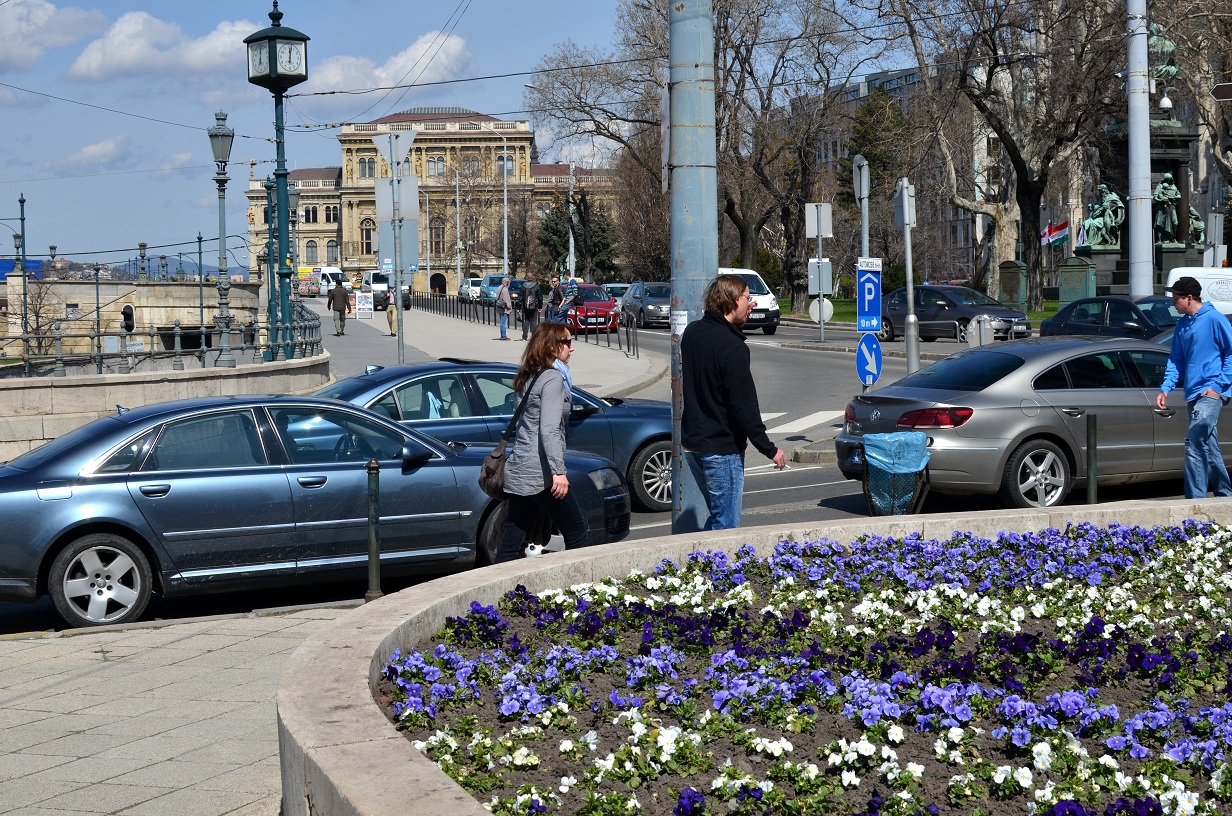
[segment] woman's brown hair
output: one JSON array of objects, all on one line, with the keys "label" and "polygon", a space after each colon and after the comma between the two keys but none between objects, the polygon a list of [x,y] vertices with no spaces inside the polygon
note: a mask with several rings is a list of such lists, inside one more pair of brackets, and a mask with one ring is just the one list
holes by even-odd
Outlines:
[{"label": "woman's brown hair", "polygon": [[533,330],[514,381],[514,390],[520,392],[531,377],[551,367],[557,358],[559,346],[571,336],[570,328],[566,324],[556,323],[540,323]]}]

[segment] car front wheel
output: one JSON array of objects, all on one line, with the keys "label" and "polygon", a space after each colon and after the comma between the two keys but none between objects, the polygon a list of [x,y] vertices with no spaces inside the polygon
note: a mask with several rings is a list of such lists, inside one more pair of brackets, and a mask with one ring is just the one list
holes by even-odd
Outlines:
[{"label": "car front wheel", "polygon": [[775,334],[777,330],[777,326],[772,325],[763,327],[763,333],[766,335],[771,335]]},{"label": "car front wheel", "polygon": [[87,627],[131,622],[138,619],[145,610],[152,593],[152,573],[148,560],[138,547],[126,539],[111,534],[92,534],[76,540],[58,554],[52,564],[48,578],[49,592],[58,613],[72,627]]},{"label": "car front wheel", "polygon": [[1003,477],[1002,492],[1013,505],[1018,508],[1049,507],[1058,505],[1065,499],[1070,487],[1070,477],[1068,459],[1058,446],[1046,440],[1033,440],[1025,443],[1015,450],[1007,463]]},{"label": "car front wheel", "polygon": [[634,499],[643,509],[653,512],[663,512],[671,509],[672,495],[672,465],[671,444],[670,440],[660,440],[649,444],[642,448],[633,459],[628,470],[627,480]]}]

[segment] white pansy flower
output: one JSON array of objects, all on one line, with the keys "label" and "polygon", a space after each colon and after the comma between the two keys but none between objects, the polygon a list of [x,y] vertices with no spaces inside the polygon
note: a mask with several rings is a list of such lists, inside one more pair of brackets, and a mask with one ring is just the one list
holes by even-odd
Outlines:
[{"label": "white pansy flower", "polygon": [[844,770],[841,775],[841,784],[845,787],[858,787],[860,783],[860,778],[854,771],[848,770]]},{"label": "white pansy flower", "polygon": [[1014,779],[1023,789],[1029,789],[1033,784],[1033,775],[1030,769],[1025,767],[1019,767],[1014,773]]},{"label": "white pansy flower", "polygon": [[900,743],[906,738],[903,729],[898,724],[891,724],[887,733],[887,737],[891,742]]},{"label": "white pansy flower", "polygon": [[906,767],[906,772],[911,775],[914,779],[918,780],[922,779],[925,769],[923,765],[913,762],[909,762]]},{"label": "white pansy flower", "polygon": [[1012,770],[1010,766],[1002,765],[1003,766],[998,766],[993,775],[992,779],[994,783],[999,785],[1005,782],[1011,776]]}]

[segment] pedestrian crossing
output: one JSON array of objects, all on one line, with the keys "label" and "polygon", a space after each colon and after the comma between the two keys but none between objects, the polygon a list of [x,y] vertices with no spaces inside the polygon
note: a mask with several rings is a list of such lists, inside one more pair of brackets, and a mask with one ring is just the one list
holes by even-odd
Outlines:
[{"label": "pedestrian crossing", "polygon": [[[788,422],[767,429],[767,434],[775,434],[798,433],[821,426],[828,426],[841,424],[844,415],[844,411],[818,411]],[[785,415],[784,413],[762,413],[763,422],[769,423],[770,419],[776,419]]]}]

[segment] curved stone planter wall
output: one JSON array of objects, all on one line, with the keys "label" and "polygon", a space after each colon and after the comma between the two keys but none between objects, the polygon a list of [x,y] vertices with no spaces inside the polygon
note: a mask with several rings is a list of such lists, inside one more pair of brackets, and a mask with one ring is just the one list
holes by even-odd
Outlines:
[{"label": "curved stone planter wall", "polygon": [[170,400],[240,394],[267,394],[305,393],[326,384],[330,379],[329,354],[272,363],[238,365],[233,368],[192,368],[193,359],[185,358],[186,369],[182,371],[162,371],[55,378],[51,377],[0,380],[0,461],[7,461],[28,450],[98,418],[114,413],[117,404],[132,407]]},{"label": "curved stone planter wall", "polygon": [[428,640],[449,616],[464,615],[473,599],[490,604],[521,582],[532,592],[626,574],[634,567],[649,571],[664,558],[679,559],[696,549],[735,549],[747,542],[766,554],[782,539],[809,540],[825,537],[843,544],[865,534],[904,536],[917,532],[928,538],[947,538],[959,530],[990,537],[1003,530],[1023,531],[1065,527],[1071,521],[1149,526],[1199,518],[1225,523],[1232,521],[1232,498],[1198,501],[1142,501],[1045,511],[998,511],[971,517],[961,515],[861,518],[794,530],[771,526],[636,541],[546,556],[473,571],[428,582],[365,605],[326,626],[294,652],[281,679],[277,701],[284,816],[391,816],[413,812],[420,816],[483,816],[487,810],[409,744],[378,708],[373,697],[382,668],[395,649]]}]

